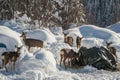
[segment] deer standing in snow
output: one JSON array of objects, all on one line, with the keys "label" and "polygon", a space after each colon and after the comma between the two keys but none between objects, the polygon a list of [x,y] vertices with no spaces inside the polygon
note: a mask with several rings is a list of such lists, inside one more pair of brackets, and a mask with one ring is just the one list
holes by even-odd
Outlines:
[{"label": "deer standing in snow", "polygon": [[15,63],[20,55],[22,53],[20,51],[22,47],[23,46],[19,47],[15,46],[17,49],[17,51],[11,51],[5,52],[1,54],[2,64],[2,68],[5,68],[6,72],[8,72],[6,65],[10,62],[11,66],[11,70],[15,70]]},{"label": "deer standing in snow", "polygon": [[77,36],[76,41],[77,48],[80,48],[81,46],[81,40],[84,38],[82,37]]},{"label": "deer standing in snow", "polygon": [[66,33],[62,33],[64,34],[64,42],[69,44],[71,47],[73,44],[73,38],[71,36],[67,36],[67,34]]},{"label": "deer standing in snow", "polygon": [[23,40],[26,46],[28,46],[28,51],[30,51],[30,48],[33,47],[39,47],[43,48],[43,41],[35,39],[30,38],[26,38],[26,33],[24,31],[21,36],[22,38],[23,36]]},{"label": "deer standing in snow", "polygon": [[62,49],[60,52],[60,59],[61,57],[60,62],[60,66],[63,61],[64,68],[65,67],[66,69],[66,62],[65,62],[67,58],[69,63],[70,62],[71,62],[72,59],[76,58],[78,60],[80,56],[80,55],[71,49]]},{"label": "deer standing in snow", "polygon": [[106,40],[106,45],[107,49],[116,57],[117,60],[116,50],[115,47],[113,47],[109,46],[113,43],[111,42],[108,43]]}]

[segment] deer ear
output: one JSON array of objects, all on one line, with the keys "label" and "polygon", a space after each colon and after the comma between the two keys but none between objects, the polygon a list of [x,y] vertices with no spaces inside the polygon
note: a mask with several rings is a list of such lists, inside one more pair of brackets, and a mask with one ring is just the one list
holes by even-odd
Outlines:
[{"label": "deer ear", "polygon": [[22,32],[21,36],[19,37],[23,37],[23,35],[26,35],[26,32]]},{"label": "deer ear", "polygon": [[24,32],[21,33],[25,35],[27,32],[22,31]]}]

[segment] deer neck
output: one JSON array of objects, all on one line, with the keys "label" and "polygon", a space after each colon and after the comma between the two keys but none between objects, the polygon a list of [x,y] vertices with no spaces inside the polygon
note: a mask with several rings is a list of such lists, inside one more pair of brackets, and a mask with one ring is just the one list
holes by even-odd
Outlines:
[{"label": "deer neck", "polygon": [[105,46],[109,49],[109,47],[110,45]]},{"label": "deer neck", "polygon": [[24,42],[26,42],[26,36],[24,36],[23,39]]},{"label": "deer neck", "polygon": [[21,53],[19,52],[17,52],[17,57],[19,57]]}]

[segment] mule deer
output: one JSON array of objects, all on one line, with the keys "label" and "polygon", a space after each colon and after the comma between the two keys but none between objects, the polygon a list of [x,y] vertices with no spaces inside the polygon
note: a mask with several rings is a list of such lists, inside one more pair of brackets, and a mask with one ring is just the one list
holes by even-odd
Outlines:
[{"label": "mule deer", "polygon": [[113,43],[111,42],[108,43],[106,40],[106,46],[108,49],[116,58],[117,59],[116,51],[115,47],[113,47],[109,46]]},{"label": "mule deer", "polygon": [[39,47],[43,48],[43,41],[35,39],[30,38],[26,39],[26,33],[24,31],[21,36],[22,38],[23,36],[23,40],[26,46],[27,44],[28,48],[28,51],[30,51],[30,48],[33,47]]},{"label": "mule deer", "polygon": [[21,51],[22,45],[21,47],[17,47],[15,46],[17,49],[17,51],[11,51],[2,53],[1,57],[2,61],[2,68],[5,68],[6,72],[8,72],[6,65],[10,62],[11,64],[11,70],[15,70],[15,63],[17,59],[20,55],[21,54],[20,49]]},{"label": "mule deer", "polygon": [[64,42],[69,44],[71,47],[73,44],[73,38],[70,36],[66,36],[68,35],[64,33]]},{"label": "mule deer", "polygon": [[79,58],[79,54],[74,51],[71,49],[62,49],[60,52],[60,59],[61,57],[60,62],[60,66],[63,61],[64,68],[65,67],[66,69],[66,63],[65,62],[67,58],[69,63],[70,61],[71,63],[71,60],[75,58],[78,60]]},{"label": "mule deer", "polygon": [[77,36],[76,41],[77,48],[80,48],[81,46],[81,40],[84,38],[82,37]]}]

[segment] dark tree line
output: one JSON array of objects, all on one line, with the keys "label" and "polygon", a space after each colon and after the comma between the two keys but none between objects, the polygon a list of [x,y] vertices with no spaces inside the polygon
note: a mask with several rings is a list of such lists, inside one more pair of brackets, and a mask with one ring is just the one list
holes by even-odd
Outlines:
[{"label": "dark tree line", "polygon": [[83,0],[83,3],[86,10],[85,13],[86,11],[86,15],[88,22],[87,20],[88,23],[97,25],[102,27],[106,27],[107,26],[115,23],[119,21],[120,21],[120,0]]},{"label": "dark tree line", "polygon": [[[40,26],[48,27],[54,25],[65,27],[72,23],[77,23],[77,24],[86,22],[85,21],[85,16],[83,8],[83,5],[81,4],[81,0],[0,0],[0,20],[9,19],[11,19],[19,17],[25,14],[27,14],[28,17],[30,17],[32,21],[37,20],[38,20]],[[15,13],[17,12],[21,12],[19,14]],[[18,16],[15,15],[17,14]]]}]

